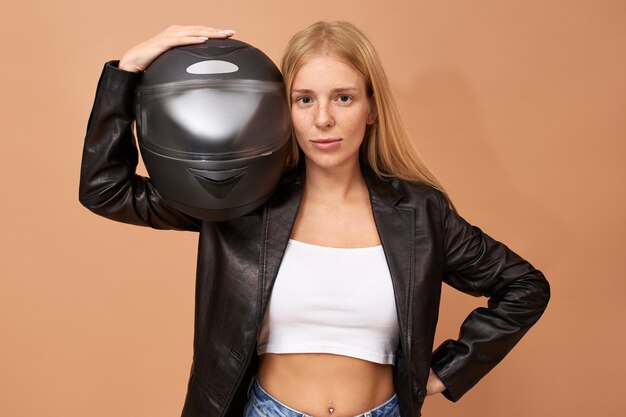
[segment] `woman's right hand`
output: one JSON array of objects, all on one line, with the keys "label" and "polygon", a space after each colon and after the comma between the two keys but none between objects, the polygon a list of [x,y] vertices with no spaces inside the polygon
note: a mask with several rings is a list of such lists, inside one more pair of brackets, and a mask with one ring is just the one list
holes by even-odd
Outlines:
[{"label": "woman's right hand", "polygon": [[205,42],[208,38],[228,38],[234,35],[236,31],[230,30],[224,30],[203,26],[181,26],[173,25],[155,36],[137,45],[124,53],[119,63],[120,69],[132,72],[142,72],[162,53],[174,47],[189,44],[197,44]]}]

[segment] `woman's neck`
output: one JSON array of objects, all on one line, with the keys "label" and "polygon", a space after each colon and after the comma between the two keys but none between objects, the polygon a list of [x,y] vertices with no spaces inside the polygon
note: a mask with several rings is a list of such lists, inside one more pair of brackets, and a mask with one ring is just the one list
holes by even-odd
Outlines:
[{"label": "woman's neck", "polygon": [[304,191],[307,197],[313,196],[317,199],[336,202],[343,201],[358,197],[367,192],[365,181],[360,169],[359,161],[357,159],[354,164],[330,169],[323,168],[315,164],[306,162],[306,171]]}]

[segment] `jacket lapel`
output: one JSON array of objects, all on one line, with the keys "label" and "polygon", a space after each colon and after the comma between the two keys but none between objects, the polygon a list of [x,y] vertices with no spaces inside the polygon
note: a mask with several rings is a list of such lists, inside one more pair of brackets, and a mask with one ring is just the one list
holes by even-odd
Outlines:
[{"label": "jacket lapel", "polygon": [[259,331],[272,288],[276,279],[281,262],[290,238],[302,197],[302,170],[298,175],[280,185],[266,206],[263,214],[262,237],[262,243],[259,270],[259,278],[262,291],[258,307],[259,311]]},{"label": "jacket lapel", "polygon": [[411,300],[413,284],[415,253],[414,247],[415,243],[415,216],[413,207],[404,207],[397,204],[404,194],[393,187],[391,182],[379,178],[368,166],[363,164],[362,169],[369,190],[374,218],[391,275],[396,299],[396,304],[400,329],[402,347],[407,361],[409,360],[412,331],[411,314]]}]

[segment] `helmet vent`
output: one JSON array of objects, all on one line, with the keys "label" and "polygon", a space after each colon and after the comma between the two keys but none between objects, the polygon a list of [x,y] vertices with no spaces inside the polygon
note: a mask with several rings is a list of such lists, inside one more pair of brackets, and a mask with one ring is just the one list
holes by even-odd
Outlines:
[{"label": "helmet vent", "polygon": [[221,171],[203,170],[191,168],[188,168],[194,179],[208,192],[215,197],[220,199],[224,198],[234,189],[246,172],[248,167],[245,167],[236,169]]}]

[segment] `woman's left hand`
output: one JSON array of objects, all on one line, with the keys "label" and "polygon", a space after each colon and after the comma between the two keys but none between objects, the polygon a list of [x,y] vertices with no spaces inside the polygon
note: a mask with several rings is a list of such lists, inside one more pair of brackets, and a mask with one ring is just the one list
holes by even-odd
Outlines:
[{"label": "woman's left hand", "polygon": [[446,387],[431,368],[430,371],[427,383],[427,394],[428,396],[440,393],[445,391]]}]

